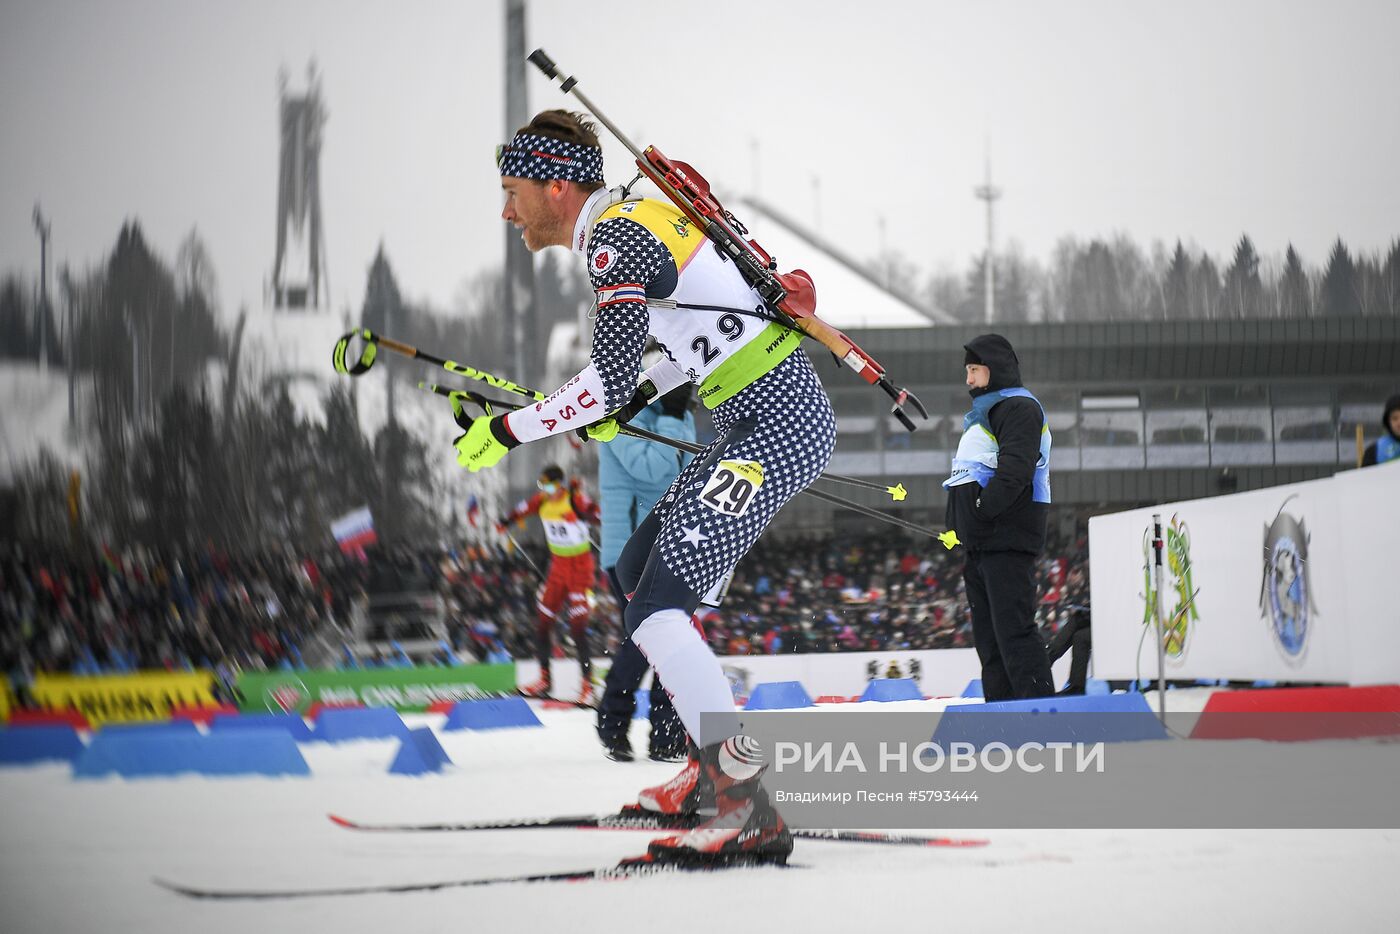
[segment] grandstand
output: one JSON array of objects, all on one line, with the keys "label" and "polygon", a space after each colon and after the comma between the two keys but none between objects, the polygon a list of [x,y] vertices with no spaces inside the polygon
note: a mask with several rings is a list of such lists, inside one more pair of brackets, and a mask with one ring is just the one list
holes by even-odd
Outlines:
[{"label": "grandstand", "polygon": [[[1081,515],[1146,503],[1197,498],[1318,478],[1358,464],[1357,430],[1368,444],[1378,435],[1380,410],[1400,371],[1400,321],[1393,318],[1053,323],[854,329],[849,333],[928,406],[931,420],[912,435],[886,414],[888,399],[811,351],[836,408],[839,432],[833,472],[905,482],[911,497],[896,508],[880,494],[846,490],[843,494],[924,522],[940,522],[944,499],[940,485],[957,444],[969,399],[962,383],[964,340],[991,329],[1008,337],[1021,359],[1023,377],[1045,406],[1054,437],[1052,470],[1055,501]],[[826,505],[804,496],[784,509],[784,527],[856,529],[869,520],[835,513]]]}]

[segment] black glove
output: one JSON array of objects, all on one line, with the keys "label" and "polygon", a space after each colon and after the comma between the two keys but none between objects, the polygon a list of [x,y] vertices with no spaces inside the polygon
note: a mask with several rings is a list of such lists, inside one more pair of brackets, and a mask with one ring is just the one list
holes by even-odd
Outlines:
[{"label": "black glove", "polygon": [[660,398],[663,415],[682,420],[690,409],[693,386],[690,382],[685,382]]}]

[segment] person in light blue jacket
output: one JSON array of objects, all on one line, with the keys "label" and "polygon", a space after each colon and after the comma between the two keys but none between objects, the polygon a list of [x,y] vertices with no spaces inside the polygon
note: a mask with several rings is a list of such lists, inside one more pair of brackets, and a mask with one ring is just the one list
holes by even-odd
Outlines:
[{"label": "person in light blue jacket", "polygon": [[[621,435],[599,446],[599,481],[602,513],[600,559],[620,606],[626,604],[614,569],[624,545],[692,456],[655,442]],[[598,711],[597,730],[608,757],[620,762],[633,759],[627,731],[636,708],[636,692],[649,665],[634,641],[625,638],[618,647],[608,674]],[[637,414],[628,425],[679,440],[696,442],[696,427],[690,408],[692,385],[686,382]],[[650,757],[661,762],[683,758],[687,747],[686,734],[666,692],[654,676],[650,693]]]}]

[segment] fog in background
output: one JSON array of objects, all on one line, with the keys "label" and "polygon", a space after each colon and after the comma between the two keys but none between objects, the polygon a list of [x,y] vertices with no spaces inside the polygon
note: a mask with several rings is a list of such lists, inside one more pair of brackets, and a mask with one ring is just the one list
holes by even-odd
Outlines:
[{"label": "fog in background", "polygon": [[[960,275],[984,243],[984,208],[971,191],[982,179],[987,148],[999,187],[998,238],[1047,263],[1058,239],[1131,235],[1142,247],[1184,239],[1225,262],[1244,231],[1267,260],[1293,244],[1310,267],[1320,267],[1338,236],[1355,252],[1383,252],[1397,233],[1400,88],[1400,5],[1386,2],[1073,2],[903,3],[717,2],[704,7],[619,1],[603,5],[530,0],[527,41],[546,50],[626,132],[702,169],[722,196],[755,191],[864,259],[896,251],[924,276],[942,271]],[[126,218],[139,218],[148,241],[168,257],[195,227],[212,254],[224,321],[243,303],[258,307],[275,253],[278,69],[287,68],[295,91],[314,57],[328,108],[321,167],[332,303],[338,309],[358,307],[375,250],[382,242],[407,297],[446,309],[466,278],[501,262],[500,194],[490,152],[503,138],[503,5],[498,2],[48,2],[5,0],[0,21],[0,272],[37,273],[38,245],[30,215],[37,200],[52,224],[51,264],[83,269],[105,261]],[[572,103],[530,69],[531,109]],[[622,148],[608,141],[609,181],[624,181]]]}]

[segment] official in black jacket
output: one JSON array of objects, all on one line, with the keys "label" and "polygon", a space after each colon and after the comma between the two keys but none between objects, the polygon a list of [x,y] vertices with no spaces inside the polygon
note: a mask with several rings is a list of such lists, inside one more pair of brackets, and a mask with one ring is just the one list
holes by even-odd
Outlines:
[{"label": "official in black jacket", "polygon": [[1050,664],[1035,619],[1035,560],[1044,548],[1050,492],[1049,481],[1050,434],[1041,403],[1021,384],[1019,361],[1010,343],[1001,335],[987,334],[975,338],[965,345],[966,382],[974,402],[964,420],[964,431],[948,478],[947,528],[955,531],[965,550],[964,578],[973,621],[974,642],[982,665],[983,694],[990,701],[1047,696],[1054,693]]}]

